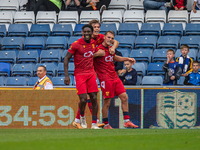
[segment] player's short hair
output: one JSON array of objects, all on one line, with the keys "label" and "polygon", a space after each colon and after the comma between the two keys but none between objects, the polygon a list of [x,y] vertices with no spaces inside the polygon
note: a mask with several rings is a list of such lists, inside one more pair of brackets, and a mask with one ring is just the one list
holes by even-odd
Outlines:
[{"label": "player's short hair", "polygon": [[44,68],[44,71],[46,71],[46,66],[45,65],[41,65],[37,68],[42,67]]},{"label": "player's short hair", "polygon": [[172,49],[168,49],[167,52],[173,52],[174,55],[175,53],[173,49]]},{"label": "player's short hair", "polygon": [[84,28],[88,27],[88,28],[92,29],[91,30],[93,34],[93,27],[91,25],[87,24],[82,27],[82,32],[84,29]]},{"label": "player's short hair", "polygon": [[115,37],[115,33],[113,31],[109,30],[105,32],[105,36],[109,33],[113,34]]},{"label": "player's short hair", "polygon": [[196,60],[192,62],[194,63],[192,64],[197,63],[199,66],[199,62]]},{"label": "player's short hair", "polygon": [[98,20],[94,19],[90,21],[89,24],[90,25],[92,26],[92,24],[99,24],[100,27],[101,25],[101,24]]},{"label": "player's short hair", "polygon": [[187,44],[183,44],[181,47],[181,49],[186,48],[187,48],[189,52],[189,46]]}]

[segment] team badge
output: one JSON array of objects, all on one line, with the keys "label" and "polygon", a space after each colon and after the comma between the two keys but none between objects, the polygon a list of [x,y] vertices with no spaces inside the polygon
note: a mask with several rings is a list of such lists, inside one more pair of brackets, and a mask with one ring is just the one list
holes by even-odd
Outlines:
[{"label": "team badge", "polygon": [[92,47],[95,48],[95,46],[96,45],[92,44]]},{"label": "team badge", "polygon": [[83,45],[83,48],[85,48],[85,45]]},{"label": "team badge", "polygon": [[109,92],[106,92],[106,96],[109,96]]}]

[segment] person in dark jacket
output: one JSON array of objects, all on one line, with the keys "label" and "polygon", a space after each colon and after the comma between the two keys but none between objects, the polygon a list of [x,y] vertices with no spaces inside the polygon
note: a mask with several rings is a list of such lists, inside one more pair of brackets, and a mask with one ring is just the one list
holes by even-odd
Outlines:
[{"label": "person in dark jacket", "polygon": [[182,70],[179,65],[176,61],[174,61],[175,54],[174,50],[170,49],[167,52],[167,61],[165,61],[162,67],[162,69],[165,73],[164,79],[163,81],[163,85],[176,85],[177,83],[177,79],[178,81],[182,73]]},{"label": "person in dark jacket", "polygon": [[173,0],[172,3],[173,7],[176,11],[181,10],[187,10],[186,7],[187,4],[187,0]]},{"label": "person in dark jacket", "polygon": [[[124,63],[122,62],[118,62],[114,61],[115,69],[115,70],[119,76],[119,73],[123,68]],[[115,53],[117,56],[121,56],[122,58],[122,53],[119,51],[115,49]]]},{"label": "person in dark jacket", "polygon": [[199,66],[199,62],[198,61],[194,61],[192,65],[193,71],[189,73],[189,75],[185,77],[184,84],[185,85],[198,85],[196,86],[200,85],[200,73],[198,72]]}]

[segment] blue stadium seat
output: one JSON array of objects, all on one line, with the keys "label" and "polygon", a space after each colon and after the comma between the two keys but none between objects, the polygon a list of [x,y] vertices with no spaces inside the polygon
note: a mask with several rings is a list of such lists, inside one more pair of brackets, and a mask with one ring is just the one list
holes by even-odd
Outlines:
[{"label": "blue stadium seat", "polygon": [[175,35],[182,36],[183,34],[183,27],[181,23],[165,23],[162,31],[162,35]]},{"label": "blue stadium seat", "polygon": [[[188,54],[189,58],[190,57],[194,60],[198,60],[198,56],[197,51],[196,49],[190,49],[189,53]],[[175,58],[182,56],[181,55],[180,49],[178,49],[175,53]]]},{"label": "blue stadium seat", "polygon": [[186,44],[191,48],[197,49],[197,51],[200,47],[200,37],[198,36],[182,36],[181,40],[180,41],[180,47],[184,44]]},{"label": "blue stadium seat", "polygon": [[118,35],[133,35],[137,36],[139,33],[139,28],[137,23],[120,23],[118,31]]},{"label": "blue stadium seat", "polygon": [[137,71],[137,75],[140,76],[145,76],[146,75],[146,71],[145,64],[140,62],[136,62],[133,66],[132,64],[132,68],[133,68]]},{"label": "blue stadium seat", "polygon": [[140,48],[146,48],[155,49],[156,48],[156,44],[157,40],[156,36],[137,36],[135,42],[135,48],[139,49]]},{"label": "blue stadium seat", "polygon": [[[52,82],[54,86],[68,86],[64,84],[64,81],[65,77],[64,76],[62,77],[54,77],[52,78]],[[69,76],[70,78],[70,84],[68,85],[72,86],[73,84],[74,79],[72,78],[75,78],[71,75]]]},{"label": "blue stadium seat", "polygon": [[167,53],[168,49],[155,49],[152,56],[152,61],[155,62],[165,62],[163,61],[167,60]]},{"label": "blue stadium seat", "polygon": [[178,49],[179,45],[180,37],[178,36],[160,36],[157,42],[157,48],[161,49],[162,48],[167,48]]},{"label": "blue stadium seat", "polygon": [[41,63],[50,62],[54,62],[59,63],[61,60],[61,52],[58,50],[42,50],[40,55],[40,59]]},{"label": "blue stadium seat", "polygon": [[116,24],[114,23],[102,23],[100,28],[100,32],[101,34],[105,34],[106,31],[110,30],[114,32],[116,36],[117,32]]},{"label": "blue stadium seat", "polygon": [[72,43],[81,38],[81,36],[71,36],[69,39],[68,44],[68,49]]},{"label": "blue stadium seat", "polygon": [[185,35],[200,35],[200,24],[196,23],[197,24],[193,23],[187,23],[185,29]]},{"label": "blue stadium seat", "polygon": [[142,85],[147,86],[162,86],[163,82],[163,80],[161,76],[144,76],[142,80]]},{"label": "blue stadium seat", "polygon": [[27,37],[29,32],[28,27],[28,25],[26,24],[10,24],[8,30],[8,36],[16,36]]},{"label": "blue stadium seat", "polygon": [[49,24],[32,24],[30,31],[30,36],[46,36],[46,37],[50,36],[51,31],[50,28]]},{"label": "blue stadium seat", "polygon": [[54,24],[52,31],[52,36],[65,36],[69,37],[73,35],[73,31],[72,26],[71,24]]},{"label": "blue stadium seat", "polygon": [[24,43],[24,49],[27,50],[34,49],[41,50],[45,49],[45,39],[42,37],[26,37]]},{"label": "blue stadium seat", "polygon": [[126,48],[133,49],[134,48],[135,36],[129,35],[117,35],[119,36],[115,36],[115,41],[116,39],[119,43],[118,48]]},{"label": "blue stadium seat", "polygon": [[14,65],[12,69],[12,75],[15,76],[29,76],[29,77],[33,76],[33,66],[34,65],[30,64],[26,63],[28,64],[14,64]]},{"label": "blue stadium seat", "polygon": [[28,86],[34,86],[36,82],[37,82],[39,78],[37,77],[30,77],[28,81]]},{"label": "blue stadium seat", "polygon": [[137,80],[136,85],[141,85],[142,81],[142,77],[141,76],[137,76]]},{"label": "blue stadium seat", "polygon": [[51,77],[55,77],[57,73],[57,65],[54,63],[38,63],[35,65],[34,72],[34,76],[37,76],[37,68],[41,65],[46,66],[47,74],[46,75],[51,78]]},{"label": "blue stadium seat", "polygon": [[5,84],[7,86],[26,86],[27,84],[26,77],[8,77]]},{"label": "blue stadium seat", "polygon": [[136,61],[149,62],[147,63],[151,62],[152,50],[144,49],[140,49],[138,50],[132,50],[130,54],[130,57],[135,59]]},{"label": "blue stadium seat", "polygon": [[8,63],[0,62],[0,76],[3,76],[10,77],[11,69],[10,64]]},{"label": "blue stadium seat", "polygon": [[[64,62],[64,59],[68,51],[69,50],[65,50],[62,54],[61,61]],[[72,56],[73,57],[69,60],[73,62],[74,61],[73,54]]]},{"label": "blue stadium seat", "polygon": [[0,37],[5,37],[7,33],[6,28],[6,26],[4,25],[0,25]]},{"label": "blue stadium seat", "polygon": [[118,48],[116,49],[122,53],[122,57],[129,57],[130,51],[129,49],[123,48]]},{"label": "blue stadium seat", "polygon": [[82,32],[82,26],[83,28],[84,24],[76,24],[75,28],[74,29],[74,36],[81,36],[82,35],[81,30]]},{"label": "blue stadium seat", "polygon": [[2,50],[21,50],[23,47],[23,41],[21,37],[4,37],[2,41]]},{"label": "blue stadium seat", "polygon": [[2,39],[4,38],[0,37],[0,50],[2,46]]},{"label": "blue stadium seat", "polygon": [[147,75],[164,75],[164,71],[162,69],[163,63],[149,63],[147,69]]},{"label": "blue stadium seat", "polygon": [[179,80],[177,81],[177,85],[184,85],[184,83],[185,77],[181,76]]},{"label": "blue stadium seat", "polygon": [[29,62],[34,63],[38,63],[39,61],[39,56],[37,50],[26,50],[24,51],[19,51],[18,58],[18,63],[31,63]]},{"label": "blue stadium seat", "polygon": [[0,51],[0,62],[4,62],[12,64],[16,63],[16,52],[11,50],[9,51]]},{"label": "blue stadium seat", "polygon": [[198,53],[197,60],[200,61],[200,50]]},{"label": "blue stadium seat", "polygon": [[4,79],[4,77],[0,77],[0,86],[4,86],[5,77]]},{"label": "blue stadium seat", "polygon": [[48,37],[46,43],[46,49],[65,49],[63,50],[67,49],[67,39],[65,37],[61,36],[57,37],[59,36],[51,36],[53,37]]},{"label": "blue stadium seat", "polygon": [[[58,66],[58,76],[64,76],[65,75],[64,72],[64,63],[59,63]],[[74,62],[70,62],[69,61],[68,72],[70,75],[74,75],[74,68],[75,70]]]},{"label": "blue stadium seat", "polygon": [[160,36],[161,34],[161,30],[160,23],[143,23],[140,30],[140,35],[153,35]]}]

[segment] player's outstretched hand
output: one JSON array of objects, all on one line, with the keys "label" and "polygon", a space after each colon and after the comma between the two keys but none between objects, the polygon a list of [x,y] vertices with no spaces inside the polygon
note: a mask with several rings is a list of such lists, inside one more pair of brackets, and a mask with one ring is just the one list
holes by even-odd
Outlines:
[{"label": "player's outstretched hand", "polygon": [[114,50],[111,46],[111,48],[109,48],[109,53],[112,55],[116,54],[115,53],[115,48]]},{"label": "player's outstretched hand", "polygon": [[133,58],[127,58],[129,59],[127,60],[132,62],[132,64],[133,66],[136,62],[137,61]]},{"label": "player's outstretched hand", "polygon": [[68,85],[70,84],[70,80],[69,76],[65,76],[64,82],[67,86]]}]

